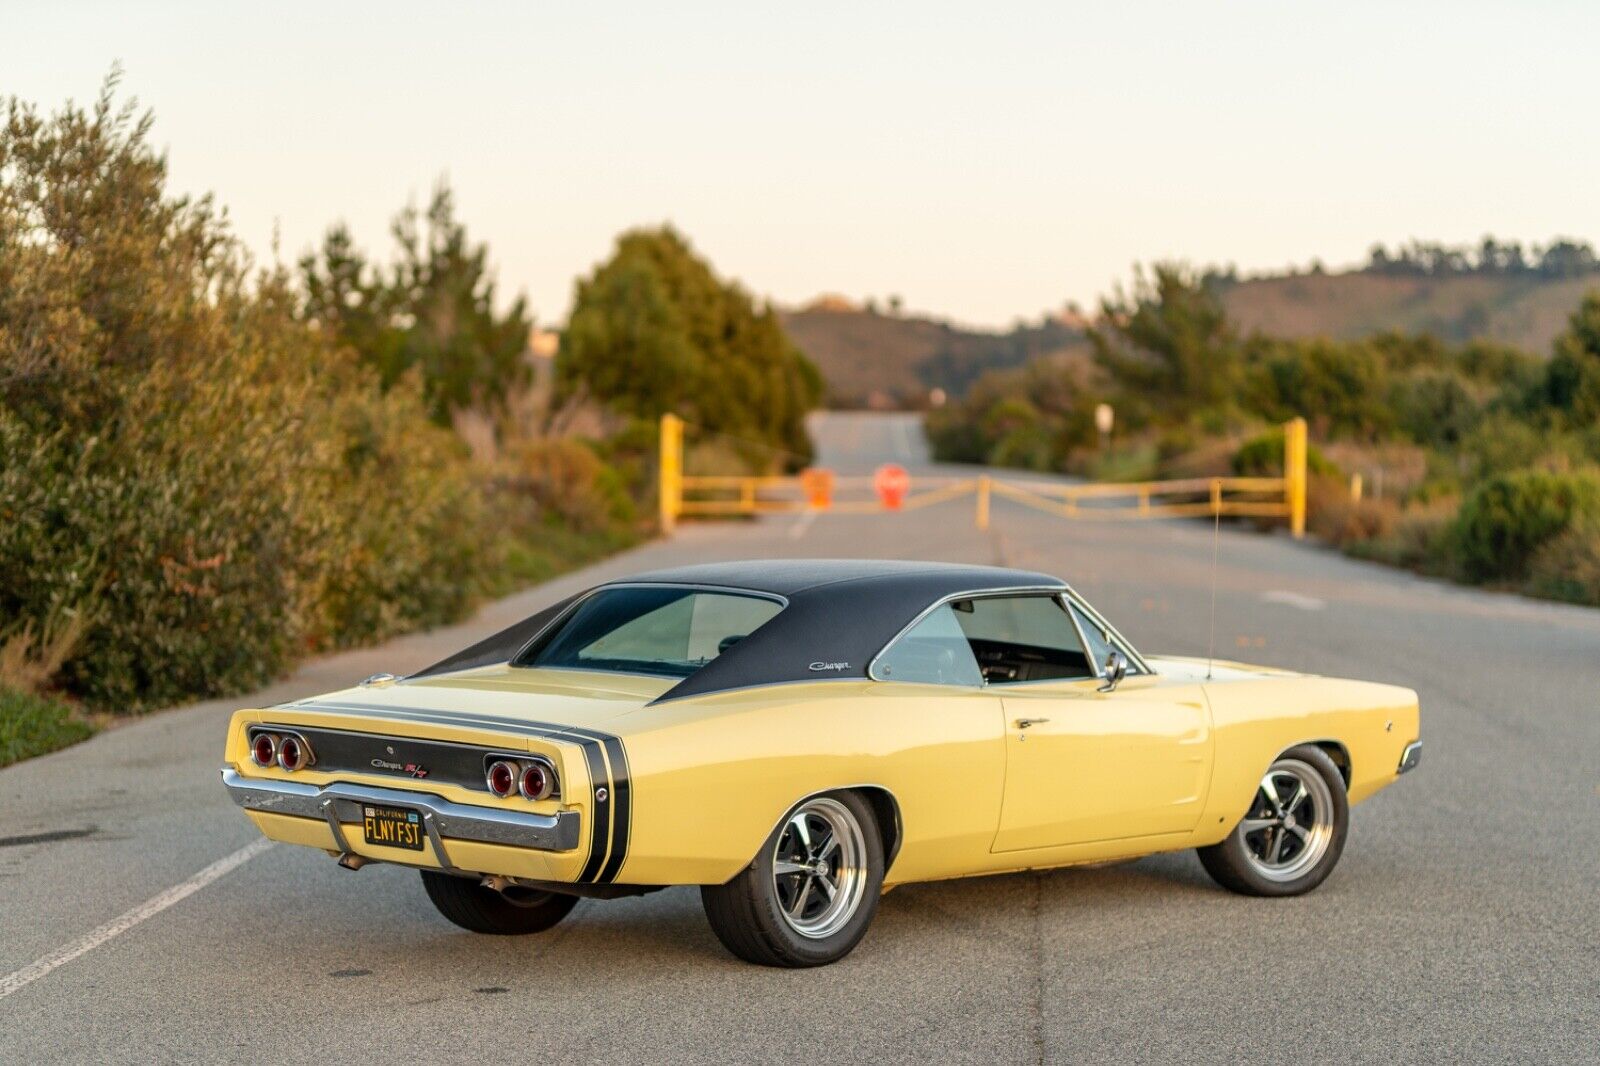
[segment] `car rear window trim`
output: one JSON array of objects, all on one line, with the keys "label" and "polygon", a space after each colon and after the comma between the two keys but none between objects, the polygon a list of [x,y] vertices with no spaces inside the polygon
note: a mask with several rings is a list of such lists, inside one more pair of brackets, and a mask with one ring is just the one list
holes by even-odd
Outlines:
[{"label": "car rear window trim", "polygon": [[764,600],[778,605],[779,610],[762,625],[770,624],[789,604],[788,598],[779,594],[744,588],[695,583],[659,582],[618,582],[599,585],[578,596],[554,619],[529,640],[506,664],[512,668],[529,670],[550,669],[582,671],[612,676],[629,676],[665,679],[681,682],[692,676],[698,669],[686,675],[678,672],[635,670],[612,670],[580,665],[554,666],[522,661],[546,641],[558,635],[563,627],[582,606],[595,596],[607,592],[635,589],[672,589],[686,592],[741,596]]}]

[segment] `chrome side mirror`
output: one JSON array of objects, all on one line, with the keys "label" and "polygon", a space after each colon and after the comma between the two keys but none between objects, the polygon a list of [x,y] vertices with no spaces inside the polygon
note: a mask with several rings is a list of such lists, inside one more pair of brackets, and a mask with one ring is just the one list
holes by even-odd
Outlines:
[{"label": "chrome side mirror", "polygon": [[1105,682],[1096,690],[1103,693],[1114,691],[1126,676],[1127,670],[1127,659],[1119,649],[1112,649],[1107,658],[1104,671]]}]

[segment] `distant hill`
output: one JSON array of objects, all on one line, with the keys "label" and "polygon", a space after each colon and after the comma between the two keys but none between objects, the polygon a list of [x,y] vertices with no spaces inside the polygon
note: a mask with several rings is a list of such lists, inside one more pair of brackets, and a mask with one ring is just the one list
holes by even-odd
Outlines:
[{"label": "distant hill", "polygon": [[1433,333],[1453,343],[1486,337],[1540,354],[1548,354],[1552,339],[1563,331],[1585,292],[1600,289],[1600,275],[1554,278],[1520,275],[1465,274],[1438,277],[1393,275],[1366,271],[1335,274],[1309,274],[1248,280],[1222,285],[1221,298],[1231,318],[1244,330],[1292,337],[1321,335],[1348,340],[1386,330]]},{"label": "distant hill", "polygon": [[1017,366],[1037,358],[1088,350],[1081,325],[1053,319],[1003,332],[966,329],[938,319],[883,313],[858,307],[838,297],[825,297],[804,308],[783,313],[783,326],[792,340],[817,364],[827,383],[830,403],[837,406],[874,405],[920,405],[933,387],[958,396],[985,370]]},{"label": "distant hill", "polygon": [[[1433,333],[1452,343],[1485,337],[1543,355],[1587,292],[1600,289],[1600,273],[1551,278],[1531,273],[1461,273],[1436,275],[1388,273],[1370,269],[1334,274],[1315,272],[1242,279],[1212,277],[1227,312],[1242,330],[1292,337],[1324,335],[1347,340],[1387,330]],[[1089,350],[1081,321],[1055,317],[1005,332],[966,329],[938,319],[884,313],[859,307],[835,295],[782,315],[789,336],[822,370],[834,405],[921,403],[932,387],[958,396],[985,370],[1013,367],[1043,356],[1083,357]]]}]

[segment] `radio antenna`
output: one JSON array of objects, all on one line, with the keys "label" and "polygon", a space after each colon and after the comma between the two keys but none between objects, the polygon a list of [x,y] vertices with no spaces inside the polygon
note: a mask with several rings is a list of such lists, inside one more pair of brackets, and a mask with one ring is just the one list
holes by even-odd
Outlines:
[{"label": "radio antenna", "polygon": [[1208,638],[1208,656],[1206,680],[1211,681],[1213,674],[1216,627],[1216,606],[1218,559],[1220,543],[1220,508],[1213,494],[1214,527],[1211,578],[1210,630]]}]

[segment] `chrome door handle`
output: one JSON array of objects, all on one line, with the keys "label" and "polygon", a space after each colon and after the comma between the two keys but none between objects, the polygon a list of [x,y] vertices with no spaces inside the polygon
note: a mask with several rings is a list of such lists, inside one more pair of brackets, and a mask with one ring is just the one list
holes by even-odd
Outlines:
[{"label": "chrome door handle", "polygon": [[1014,723],[1019,730],[1024,730],[1034,725],[1046,723],[1051,720],[1047,718],[1018,718]]}]

